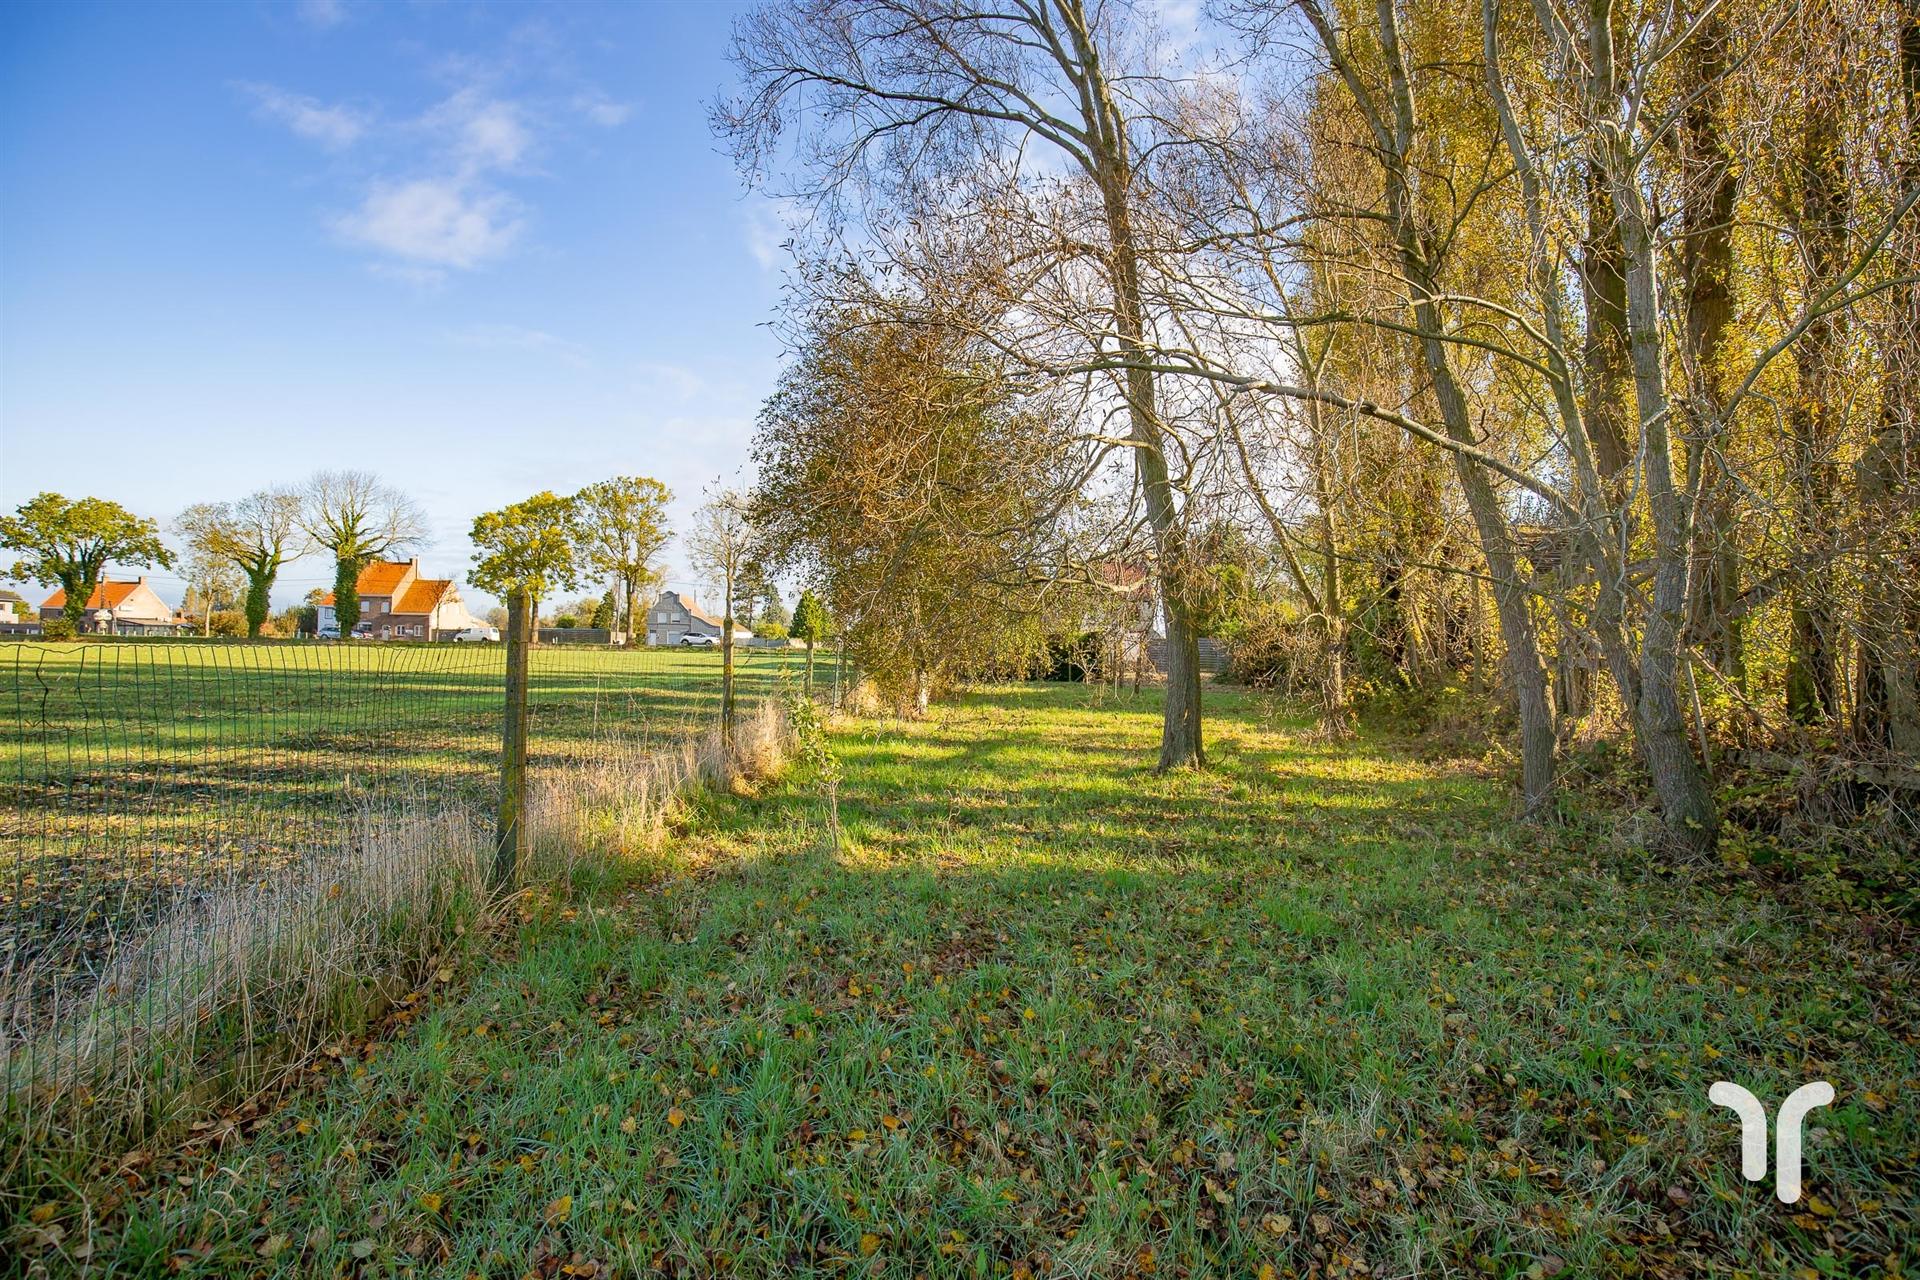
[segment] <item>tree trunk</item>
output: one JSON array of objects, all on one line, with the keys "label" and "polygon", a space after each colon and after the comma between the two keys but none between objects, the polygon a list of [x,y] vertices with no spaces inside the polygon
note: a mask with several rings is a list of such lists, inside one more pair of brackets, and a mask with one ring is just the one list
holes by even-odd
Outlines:
[{"label": "tree trunk", "polygon": [[361,566],[356,557],[338,556],[336,560],[335,605],[336,620],[340,638],[344,640],[350,639],[354,628],[360,619],[360,602],[356,586]]},{"label": "tree trunk", "polygon": [[1625,419],[1629,373],[1626,343],[1625,279],[1617,225],[1604,178],[1597,165],[1590,165],[1587,174],[1587,230],[1580,271],[1585,310],[1582,415],[1591,439],[1595,464],[1603,480],[1613,482],[1632,460],[1631,439]]},{"label": "tree trunk", "polygon": [[[1836,361],[1844,342],[1845,316],[1837,312],[1816,318],[1793,350],[1799,391],[1788,415],[1791,446],[1793,545],[1822,564],[1834,541],[1830,506],[1837,481],[1833,459],[1841,421],[1835,386]],[[1802,102],[1802,143],[1797,182],[1799,190],[1798,230],[1806,272],[1803,294],[1810,300],[1827,288],[1842,267],[1851,198],[1841,162],[1839,116],[1816,98],[1821,85],[1810,82]],[[1839,713],[1832,597],[1817,566],[1796,576],[1790,594],[1791,615],[1785,696],[1788,715],[1803,725],[1826,722]],[[1813,17],[1826,13],[1824,6],[1813,6]],[[1830,27],[1827,36],[1837,38],[1838,30]]]},{"label": "tree trunk", "polygon": [[[1551,706],[1526,587],[1521,580],[1505,513],[1485,469],[1459,452],[1449,450],[1456,476],[1466,497],[1491,578],[1521,738],[1523,802],[1528,816],[1545,814],[1554,786],[1555,738]],[[1423,243],[1408,163],[1417,125],[1414,94],[1398,36],[1397,21],[1391,0],[1378,0],[1376,11],[1394,104],[1394,133],[1384,163],[1390,222],[1397,242],[1403,275],[1411,287],[1415,327],[1447,436],[1464,445],[1477,446],[1468,405],[1453,372],[1436,299],[1438,291]]]},{"label": "tree trunk", "polygon": [[97,585],[102,565],[78,574],[63,575],[61,581],[64,594],[62,613],[74,636],[81,636],[87,605]]},{"label": "tree trunk", "polygon": [[[1531,816],[1545,813],[1553,793],[1556,741],[1552,712],[1527,589],[1520,579],[1507,521],[1485,470],[1460,454],[1453,454],[1455,471],[1466,497],[1488,567],[1507,661],[1507,671],[1520,728],[1524,809]],[[1443,341],[1429,337],[1423,341],[1438,390],[1444,380],[1447,390],[1442,393],[1442,415],[1450,436],[1465,443],[1474,443],[1465,405],[1448,366]],[[1456,413],[1461,422],[1457,430],[1452,419]],[[1457,404],[1450,412],[1446,404],[1449,399]],[[1419,305],[1431,311],[1430,302]]]},{"label": "tree trunk", "polygon": [[1681,363],[1693,385],[1679,407],[1690,434],[1691,465],[1700,489],[1699,516],[1694,532],[1690,632],[1723,678],[1744,689],[1744,649],[1742,627],[1733,610],[1739,596],[1740,558],[1736,537],[1735,480],[1723,451],[1728,435],[1722,412],[1725,396],[1726,339],[1735,313],[1733,226],[1736,184],[1724,103],[1728,33],[1724,10],[1714,10],[1689,40],[1683,57],[1689,102],[1681,122],[1682,228],[1680,267],[1684,286],[1687,356]]},{"label": "tree trunk", "polygon": [[[1155,407],[1153,375],[1146,368],[1129,368],[1126,379],[1131,438],[1135,444],[1135,459],[1159,560],[1167,636],[1166,688],[1159,769],[1165,770],[1186,766],[1205,766],[1197,632],[1180,577],[1186,550]],[[1127,359],[1145,359],[1144,325],[1137,266],[1124,193],[1125,177],[1114,177],[1115,198],[1108,200],[1120,345]]]},{"label": "tree trunk", "polygon": [[270,596],[274,573],[270,570],[249,570],[249,588],[245,608],[248,639],[258,639],[265,621],[270,611]]},{"label": "tree trunk", "polygon": [[[1920,589],[1913,584],[1920,579],[1920,511],[1916,511],[1913,469],[1920,438],[1920,289],[1910,279],[1920,268],[1920,233],[1910,219],[1894,233],[1894,270],[1910,280],[1891,290],[1892,330],[1885,341],[1881,420],[1857,468],[1857,482],[1869,537],[1861,636],[1856,734],[1867,745],[1907,755],[1920,755]],[[1905,131],[1898,169],[1901,191],[1920,181],[1920,0],[1899,0],[1900,69]]]},{"label": "tree trunk", "polygon": [[1692,749],[1678,691],[1681,638],[1689,603],[1689,556],[1688,517],[1684,499],[1674,482],[1651,228],[1629,153],[1634,143],[1616,130],[1610,133],[1608,163],[1627,270],[1628,339],[1649,507],[1652,515],[1654,568],[1650,605],[1642,628],[1636,726],[1669,837],[1692,853],[1711,850],[1717,838],[1717,821],[1708,776]]},{"label": "tree trunk", "polygon": [[[1322,583],[1320,604],[1324,621],[1325,669],[1322,697],[1323,730],[1333,737],[1345,737],[1353,731],[1353,712],[1348,700],[1346,677],[1348,637],[1344,614],[1344,595],[1334,511],[1334,491],[1321,403],[1310,400],[1307,411],[1312,435],[1315,496],[1320,515],[1320,546]],[[1312,370],[1312,387],[1319,390],[1319,368]]]},{"label": "tree trunk", "polygon": [[1197,635],[1179,578],[1185,558],[1185,540],[1166,459],[1155,397],[1154,374],[1146,367],[1145,314],[1131,214],[1131,174],[1124,120],[1108,88],[1086,17],[1077,1],[1063,4],[1082,78],[1094,178],[1102,197],[1108,236],[1108,267],[1120,356],[1129,364],[1125,377],[1130,441],[1155,543],[1167,629],[1167,662],[1160,770],[1204,765]]}]

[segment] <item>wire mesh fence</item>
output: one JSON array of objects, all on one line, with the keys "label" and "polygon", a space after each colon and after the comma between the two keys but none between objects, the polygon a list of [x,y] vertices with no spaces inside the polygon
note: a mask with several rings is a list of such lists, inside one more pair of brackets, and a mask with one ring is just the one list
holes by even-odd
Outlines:
[{"label": "wire mesh fence", "polygon": [[[310,971],[316,961],[373,970],[397,915],[429,913],[438,897],[481,890],[500,782],[504,655],[499,645],[129,642],[0,643],[0,1056],[10,1108],[85,1087],[88,1064],[153,1043],[169,1028],[218,1017],[223,987]],[[528,767],[534,777],[599,760],[630,760],[698,738],[720,717],[722,656],[715,650],[534,646],[528,675]],[[806,656],[796,649],[737,649],[736,706],[798,687]]]}]

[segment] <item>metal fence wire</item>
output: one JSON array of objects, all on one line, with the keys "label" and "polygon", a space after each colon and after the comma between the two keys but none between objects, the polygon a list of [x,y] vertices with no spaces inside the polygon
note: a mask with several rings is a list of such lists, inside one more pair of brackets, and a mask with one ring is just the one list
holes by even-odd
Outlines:
[{"label": "metal fence wire", "polygon": [[[9,1111],[84,1095],[115,1056],[137,1057],[173,1033],[221,1017],[232,984],[265,984],[322,962],[371,973],[407,912],[429,909],[437,895],[474,891],[484,878],[500,784],[504,657],[501,645],[272,642],[0,643],[0,1053]],[[531,776],[688,744],[719,720],[722,656],[711,650],[537,645],[530,652],[527,744]],[[806,656],[797,650],[744,648],[736,651],[736,706],[799,687]],[[817,663],[814,679],[828,686],[837,670],[831,659]]]}]

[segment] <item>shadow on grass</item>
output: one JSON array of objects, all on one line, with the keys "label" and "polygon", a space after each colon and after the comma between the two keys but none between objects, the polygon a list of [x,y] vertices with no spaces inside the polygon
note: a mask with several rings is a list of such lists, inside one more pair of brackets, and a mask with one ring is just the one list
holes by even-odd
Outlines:
[{"label": "shadow on grass", "polygon": [[[1215,768],[1160,776],[1150,770],[1158,710],[1076,689],[1022,688],[973,694],[921,724],[851,723],[839,731],[847,848],[828,855],[808,779],[702,806],[682,833],[686,872],[603,910],[545,920],[516,958],[252,1143],[220,1152],[217,1189],[162,1182],[135,1202],[121,1257],[199,1232],[193,1267],[253,1266],[282,1234],[280,1271],[375,1263],[514,1274],[553,1258],[650,1274],[1305,1274],[1696,1275],[1732,1270],[1862,1272],[1910,1246],[1916,1105],[1907,958],[1865,951],[1834,922],[1799,920],[1765,903],[1617,873],[1562,837],[1512,827],[1499,783],[1422,764],[1389,744],[1325,746],[1248,697],[1215,697]],[[1825,1208],[1780,1206],[1738,1177],[1734,1123],[1704,1103],[1707,1082],[1730,1077],[1771,1098],[1818,1073],[1841,1092],[1810,1144],[1808,1185]]]}]

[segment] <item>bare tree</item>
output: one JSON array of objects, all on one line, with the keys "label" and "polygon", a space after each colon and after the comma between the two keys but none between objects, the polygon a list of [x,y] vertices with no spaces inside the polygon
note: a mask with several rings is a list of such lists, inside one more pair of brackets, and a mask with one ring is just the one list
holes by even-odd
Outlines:
[{"label": "bare tree", "polygon": [[[1501,613],[1511,677],[1520,688],[1523,761],[1530,801],[1551,776],[1552,754],[1531,613],[1542,598],[1590,632],[1620,691],[1673,840],[1695,850],[1712,845],[1716,824],[1694,665],[1705,665],[1731,697],[1742,697],[1739,617],[1755,593],[1740,590],[1736,504],[1751,501],[1757,478],[1741,472],[1730,432],[1763,388],[1770,363],[1805,340],[1825,341],[1834,315],[1902,288],[1898,255],[1883,252],[1917,197],[1897,189],[1843,260],[1828,253],[1818,285],[1785,310],[1773,341],[1735,346],[1733,176],[1746,162],[1727,98],[1734,65],[1776,37],[1779,20],[1762,10],[1665,10],[1629,21],[1611,0],[1572,10],[1481,5],[1484,116],[1436,64],[1412,60],[1404,27],[1433,15],[1385,2],[1357,13],[1303,1],[1241,6],[1246,26],[1265,39],[1300,14],[1342,96],[1317,98],[1306,134],[1314,163],[1371,165],[1376,187],[1330,188],[1313,169],[1226,236],[1209,227],[1207,249],[1231,267],[1266,252],[1307,267],[1327,254],[1320,229],[1346,235],[1340,269],[1396,282],[1359,308],[1340,303],[1303,315],[1263,298],[1192,285],[1200,310],[1280,327],[1365,326],[1413,338],[1429,385],[1394,410],[1332,380],[1304,386],[1247,367],[1218,345],[1159,358],[1248,392],[1314,401],[1392,424],[1447,453],[1472,510]],[[1511,289],[1470,268],[1516,224],[1529,243],[1504,250],[1528,266]],[[1568,281],[1584,293],[1587,335],[1583,361],[1572,358],[1578,332]],[[1330,127],[1329,102],[1359,121],[1359,144]],[[1554,585],[1527,574],[1523,561],[1571,570]],[[1619,380],[1604,349],[1616,329],[1624,362]],[[1673,200],[1683,216],[1658,220],[1654,199]],[[1517,537],[1518,515],[1555,531]],[[1502,59],[1508,42],[1523,44],[1526,59]],[[1571,123],[1578,163],[1565,164]],[[1246,162],[1229,147],[1221,165]],[[1289,231],[1298,216],[1316,230]]]},{"label": "bare tree", "polygon": [[736,489],[719,488],[695,514],[693,525],[685,537],[689,558],[694,570],[718,581],[722,587],[722,726],[731,726],[734,708],[734,591],[753,550],[755,536],[748,497]]},{"label": "bare tree", "polygon": [[[866,230],[952,228],[971,212],[973,248],[1009,268],[989,286],[998,295],[987,313],[1015,318],[994,337],[1036,369],[1064,377],[1104,370],[1118,396],[1121,433],[1096,432],[1132,455],[1135,485],[1153,538],[1168,632],[1168,664],[1160,768],[1204,764],[1197,634],[1173,569],[1185,560],[1186,515],[1177,471],[1181,459],[1150,361],[1151,300],[1144,225],[1153,222],[1142,163],[1158,141],[1151,26],[1125,4],[1086,5],[1079,0],[1019,0],[997,8],[925,0],[807,0],[764,5],[737,26],[732,56],[746,83],[742,95],[717,107],[715,122],[749,175],[758,179],[792,124],[805,125],[798,152],[802,179],[785,191],[833,223],[858,201],[872,214]],[[946,246],[923,244],[920,260],[945,278],[922,283],[962,292],[981,283]],[[1030,148],[1065,162],[1071,181],[1045,167],[1031,173]],[[1064,305],[1048,308],[1038,298],[1047,289],[1064,293]],[[948,308],[950,316],[979,311],[978,297]]]},{"label": "bare tree", "polygon": [[336,563],[335,611],[342,637],[350,635],[361,614],[357,585],[360,572],[374,560],[411,548],[426,535],[425,516],[411,499],[370,472],[358,470],[316,472],[301,492],[301,525],[317,546],[332,554]]},{"label": "bare tree", "polygon": [[196,554],[214,558],[242,573],[248,582],[244,607],[248,638],[257,638],[271,609],[271,591],[283,564],[304,554],[308,544],[301,520],[301,496],[286,489],[266,489],[232,503],[201,503],[188,508],[176,520],[176,527]]}]

